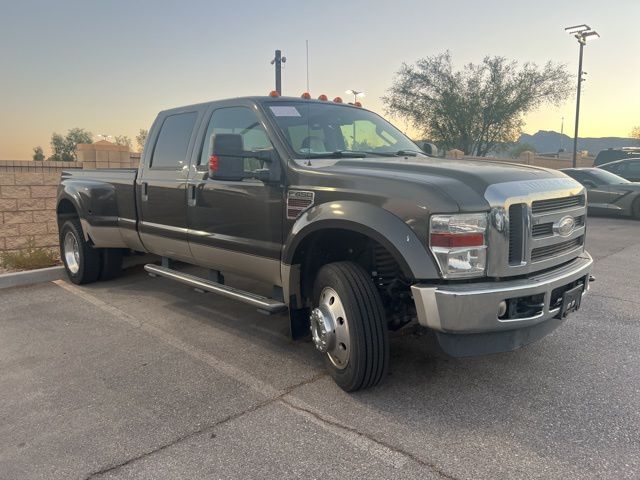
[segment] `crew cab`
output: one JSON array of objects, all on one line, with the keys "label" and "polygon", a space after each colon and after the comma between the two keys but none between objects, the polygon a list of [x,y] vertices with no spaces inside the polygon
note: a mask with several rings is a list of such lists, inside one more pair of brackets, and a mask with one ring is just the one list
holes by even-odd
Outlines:
[{"label": "crew cab", "polygon": [[[162,111],[151,127],[138,170],[69,170],[62,173],[57,202],[61,255],[70,280],[78,285],[116,276],[121,267],[123,253],[146,252],[158,255],[162,261],[144,266],[159,281],[175,281],[244,302],[267,314],[288,314],[293,339],[311,338],[336,383],[348,392],[373,386],[383,378],[389,362],[389,331],[417,325],[433,331],[442,350],[453,356],[482,355],[512,350],[539,339],[559,326],[580,304],[588,289],[592,260],[585,250],[586,202],[584,186],[559,172],[547,169],[499,163],[432,158],[382,117],[357,105],[319,99],[272,96],[228,99]],[[273,295],[267,297],[226,285],[223,277],[228,271],[272,286]],[[201,277],[182,271],[185,263],[207,268],[210,274]]]}]

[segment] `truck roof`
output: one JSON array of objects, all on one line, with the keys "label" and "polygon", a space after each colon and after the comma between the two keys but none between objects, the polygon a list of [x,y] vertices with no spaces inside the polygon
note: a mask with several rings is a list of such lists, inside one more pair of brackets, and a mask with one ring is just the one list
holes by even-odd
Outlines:
[{"label": "truck roof", "polygon": [[286,96],[273,97],[269,96],[244,96],[240,97],[234,97],[215,100],[165,109],[160,112],[161,113],[173,112],[196,107],[203,107],[218,103],[228,102],[236,100],[246,100],[258,103],[267,103],[290,102],[294,101],[299,102],[307,102],[321,104],[328,104],[357,108],[351,103],[340,103],[329,100],[305,99],[300,97]]}]

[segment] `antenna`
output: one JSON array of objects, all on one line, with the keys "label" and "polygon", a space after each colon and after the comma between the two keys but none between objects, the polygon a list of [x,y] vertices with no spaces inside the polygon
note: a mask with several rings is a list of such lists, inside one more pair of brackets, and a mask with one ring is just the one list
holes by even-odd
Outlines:
[{"label": "antenna", "polygon": [[306,91],[310,93],[309,82],[309,42],[310,41],[306,40]]}]

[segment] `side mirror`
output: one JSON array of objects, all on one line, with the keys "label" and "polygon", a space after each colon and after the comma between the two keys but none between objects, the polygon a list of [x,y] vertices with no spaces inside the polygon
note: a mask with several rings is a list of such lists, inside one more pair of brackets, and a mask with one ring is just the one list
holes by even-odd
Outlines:
[{"label": "side mirror", "polygon": [[438,150],[435,144],[428,142],[419,142],[418,145],[422,151],[428,155],[433,156],[437,156],[438,154]]},{"label": "side mirror", "polygon": [[215,134],[210,142],[209,163],[209,178],[221,180],[238,181],[248,178],[256,178],[265,182],[273,180],[268,173],[273,169],[257,169],[254,173],[245,171],[245,158],[254,158],[258,160],[262,163],[272,163],[274,159],[274,154],[272,149],[267,149],[252,151],[248,151],[244,150],[243,139],[241,134]]},{"label": "side mirror", "polygon": [[583,180],[583,185],[588,189],[596,188],[597,186],[594,182],[589,180],[585,180],[584,182]]},{"label": "side mirror", "polygon": [[215,179],[237,181],[242,180],[245,176],[243,163],[241,153],[243,150],[243,140],[241,134],[217,134],[212,137],[210,144],[209,161],[209,177]]},{"label": "side mirror", "polygon": [[211,150],[210,154],[220,157],[251,158],[256,158],[265,162],[270,162],[273,160],[272,155],[273,150],[271,149],[244,150],[243,140],[241,134],[217,134],[213,136],[211,144]]}]

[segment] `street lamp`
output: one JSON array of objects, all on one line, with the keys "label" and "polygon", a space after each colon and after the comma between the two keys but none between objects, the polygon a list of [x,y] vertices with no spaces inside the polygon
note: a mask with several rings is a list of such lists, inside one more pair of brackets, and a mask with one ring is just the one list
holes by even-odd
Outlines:
[{"label": "street lamp", "polygon": [[578,41],[579,45],[579,57],[578,76],[577,91],[576,108],[575,125],[573,151],[573,167],[577,167],[577,145],[579,121],[581,86],[582,81],[584,81],[583,76],[582,66],[583,56],[583,48],[587,41],[599,38],[599,34],[586,24],[582,24],[565,28],[565,31],[569,34],[573,35]]},{"label": "street lamp", "polygon": [[[359,97],[364,97],[366,92],[362,91],[358,91],[354,89],[350,89],[345,92],[346,93],[354,96],[354,100],[353,104],[356,105],[358,96]],[[356,142],[356,124],[354,120],[353,127],[353,142],[352,149],[355,150]]]},{"label": "street lamp", "polygon": [[359,91],[352,89],[345,91],[345,93],[355,96],[354,97],[354,105],[357,101],[358,96],[359,97],[363,97],[365,96],[365,92],[363,91]]}]

